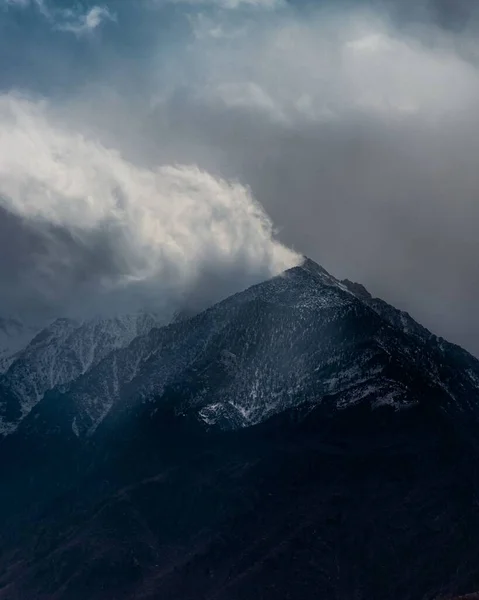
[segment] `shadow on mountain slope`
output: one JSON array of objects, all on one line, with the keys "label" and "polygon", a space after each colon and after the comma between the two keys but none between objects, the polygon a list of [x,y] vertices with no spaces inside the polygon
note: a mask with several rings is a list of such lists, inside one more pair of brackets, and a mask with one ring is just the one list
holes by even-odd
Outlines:
[{"label": "shadow on mountain slope", "polygon": [[206,433],[197,423],[165,409],[125,430],[113,452],[110,441],[96,442],[82,458],[91,470],[89,476],[75,482],[31,522],[27,522],[13,554],[3,545],[0,599],[53,598],[58,600],[103,599],[239,600],[318,599],[418,600],[476,589],[479,585],[476,552],[479,525],[476,462],[465,443],[440,412],[425,404],[399,413],[387,407],[373,411],[364,404],[326,417],[320,407],[304,416],[296,409],[258,426],[235,433]]}]

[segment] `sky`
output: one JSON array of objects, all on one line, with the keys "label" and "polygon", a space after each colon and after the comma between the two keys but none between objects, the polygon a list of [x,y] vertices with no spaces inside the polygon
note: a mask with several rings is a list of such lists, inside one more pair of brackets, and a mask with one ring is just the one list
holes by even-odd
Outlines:
[{"label": "sky", "polygon": [[304,253],[338,276],[362,282],[372,293],[405,310],[430,329],[479,355],[479,235],[479,12],[475,0],[315,0],[108,0],[104,3],[43,0],[0,0],[0,314],[41,317],[132,310],[150,305],[169,311],[187,302],[207,304],[294,265]]}]

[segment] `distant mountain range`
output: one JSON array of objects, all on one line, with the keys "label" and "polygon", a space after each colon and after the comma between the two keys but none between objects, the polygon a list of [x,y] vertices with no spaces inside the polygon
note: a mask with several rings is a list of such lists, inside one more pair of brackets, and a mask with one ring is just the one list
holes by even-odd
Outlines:
[{"label": "distant mountain range", "polygon": [[403,312],[372,296],[360,284],[338,280],[308,258],[302,265],[239,293],[194,316],[178,318],[167,325],[152,313],[81,322],[61,318],[37,333],[16,322],[0,321],[2,373],[0,377],[0,441],[1,513],[0,599],[111,599],[240,600],[266,599],[422,600],[479,589],[475,547],[479,534],[478,440],[479,422],[479,361],[465,351],[432,334]]},{"label": "distant mountain range", "polygon": [[152,328],[161,324],[159,318],[151,314],[143,313],[108,319],[98,319],[82,322],[64,318],[56,320],[45,328],[33,335],[29,329],[25,330],[17,320],[19,337],[10,336],[14,342],[11,347],[17,346],[16,351],[8,357],[9,363],[0,377],[0,397],[3,401],[0,410],[0,432],[7,434],[12,433],[18,425],[43,398],[46,392],[55,389],[67,389],[80,377],[85,374],[115,350],[126,347],[137,337],[148,333]]},{"label": "distant mountain range", "polygon": [[15,355],[26,347],[40,329],[33,326],[28,326],[24,324],[20,320],[13,318],[0,318],[0,373],[4,373],[15,359]]}]

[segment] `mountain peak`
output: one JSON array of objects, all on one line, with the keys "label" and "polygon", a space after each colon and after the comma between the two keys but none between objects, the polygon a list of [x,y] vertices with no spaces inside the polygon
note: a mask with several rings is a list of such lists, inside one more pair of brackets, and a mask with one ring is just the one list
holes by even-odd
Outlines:
[{"label": "mountain peak", "polygon": [[[18,562],[19,551],[4,550],[0,557],[0,597],[18,586],[17,598],[37,597],[39,588],[60,599],[82,598],[91,587],[95,598],[152,598],[151,591],[166,598],[252,598],[255,589],[265,589],[268,600],[280,598],[354,597],[381,600],[386,597],[408,600],[433,596],[418,586],[408,595],[391,593],[390,577],[381,577],[386,590],[366,583],[387,568],[403,592],[405,576],[433,568],[441,578],[448,559],[452,562],[444,578],[447,585],[461,570],[465,553],[474,561],[477,535],[463,536],[475,523],[477,489],[471,488],[479,417],[479,362],[467,353],[430,334],[405,313],[371,296],[361,285],[337,279],[307,257],[301,265],[228,298],[191,318],[181,315],[163,328],[151,317],[73,324],[58,320],[52,327],[58,336],[41,335],[20,354],[0,380],[0,440],[2,479],[8,494],[2,501],[2,518],[35,499],[39,517],[21,521],[30,531],[19,530],[25,561]],[[260,578],[241,591],[244,580],[258,572],[270,574],[270,587]],[[337,595],[332,589],[340,564],[352,593],[340,582]],[[280,580],[295,583],[286,594],[279,593],[278,573],[288,574]],[[428,521],[414,539],[410,523]],[[398,555],[413,561],[414,568],[402,568]],[[52,504],[50,514],[38,501],[45,497]],[[358,567],[367,539],[369,556]],[[175,542],[173,527],[180,527],[180,546]],[[457,558],[446,549],[455,545],[461,552]],[[421,552],[409,552],[416,540]],[[430,504],[437,489],[443,494]],[[228,560],[221,577],[221,560]],[[429,571],[423,579],[430,587]]]},{"label": "mountain peak", "polygon": [[287,271],[294,271],[299,269],[307,272],[323,280],[333,282],[337,281],[330,273],[320,265],[305,255],[302,262],[297,266],[292,268]]},{"label": "mountain peak", "polygon": [[[338,280],[310,258],[304,257],[303,262],[280,275],[230,297],[189,319],[176,318],[166,328],[152,319],[139,323],[135,320],[105,322],[101,327],[87,323],[74,327],[70,321],[60,322],[66,330],[56,341],[41,333],[0,380],[0,391],[14,392],[24,418],[38,402],[41,411],[43,393],[56,388],[67,396],[61,403],[72,407],[76,435],[93,434],[104,418],[117,406],[161,398],[172,386],[181,399],[182,410],[195,414],[207,425],[217,424],[223,428],[246,427],[260,422],[279,412],[304,405],[316,406],[326,402],[339,409],[365,401],[375,407],[387,404],[397,409],[418,402],[421,395],[409,382],[411,378],[433,388],[454,398],[478,393],[479,363],[464,352],[452,351],[447,343],[439,343],[410,317],[384,302],[373,299],[362,285]],[[231,359],[226,366],[224,356],[234,357],[234,368]],[[450,387],[453,379],[458,381],[457,390]]]}]

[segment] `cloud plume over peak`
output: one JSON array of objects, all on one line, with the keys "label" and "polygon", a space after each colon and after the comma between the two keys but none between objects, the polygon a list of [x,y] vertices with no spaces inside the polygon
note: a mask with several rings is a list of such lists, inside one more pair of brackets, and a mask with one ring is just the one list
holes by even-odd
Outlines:
[{"label": "cloud plume over peak", "polygon": [[120,2],[51,0],[0,0],[0,170],[0,287],[0,310],[51,307],[53,311],[94,310],[104,306],[137,305],[153,297],[172,305],[188,297],[207,304],[210,289],[220,296],[277,271],[295,257],[276,240],[270,221],[252,198],[256,199],[279,228],[278,240],[310,256],[339,276],[362,281],[371,291],[409,312],[434,331],[479,352],[479,281],[477,277],[479,160],[479,11],[475,0],[128,0]]},{"label": "cloud plume over peak", "polygon": [[236,290],[277,273],[298,262],[298,256],[275,240],[271,222],[247,189],[239,184],[215,178],[194,166],[162,166],[155,170],[138,167],[123,159],[118,152],[105,148],[101,143],[54,124],[55,118],[47,104],[8,94],[0,97],[0,209],[11,236],[24,241],[0,261],[0,280],[2,289],[9,290],[2,299],[1,313],[10,312],[20,304],[26,309],[43,302],[45,310],[67,313],[107,309],[132,310],[148,307],[169,311],[179,308],[186,302],[210,303]]}]

